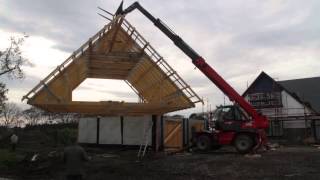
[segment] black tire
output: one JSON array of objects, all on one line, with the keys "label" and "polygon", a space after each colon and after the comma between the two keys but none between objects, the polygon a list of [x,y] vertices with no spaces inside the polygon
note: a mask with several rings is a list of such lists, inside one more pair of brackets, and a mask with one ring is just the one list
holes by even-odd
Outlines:
[{"label": "black tire", "polygon": [[254,143],[253,139],[250,135],[244,134],[239,134],[241,135],[237,135],[234,141],[234,145],[237,151],[242,154],[249,153],[252,149],[254,145]]},{"label": "black tire", "polygon": [[222,146],[220,145],[212,145],[211,149],[215,151],[216,150],[218,150],[222,148]]},{"label": "black tire", "polygon": [[211,140],[208,136],[204,135],[202,135],[198,137],[196,141],[196,145],[198,150],[203,151],[207,151],[211,149],[212,144]]}]

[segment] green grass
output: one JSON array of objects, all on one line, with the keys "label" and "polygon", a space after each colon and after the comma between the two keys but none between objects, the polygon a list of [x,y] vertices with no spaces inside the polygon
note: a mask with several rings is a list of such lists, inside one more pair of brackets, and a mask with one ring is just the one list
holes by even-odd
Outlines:
[{"label": "green grass", "polygon": [[6,167],[10,167],[15,165],[17,162],[16,158],[16,154],[15,153],[10,151],[6,149],[0,149],[0,168]]}]

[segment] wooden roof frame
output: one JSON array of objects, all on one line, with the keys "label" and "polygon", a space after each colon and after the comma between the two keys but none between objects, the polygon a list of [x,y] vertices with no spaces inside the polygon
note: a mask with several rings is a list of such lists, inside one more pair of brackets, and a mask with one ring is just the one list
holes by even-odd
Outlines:
[{"label": "wooden roof frame", "polygon": [[[162,114],[178,110],[194,107],[195,103],[202,102],[198,95],[188,85],[159,54],[123,16],[116,16],[110,23],[106,25],[68,58],[21,99],[28,99],[27,103],[52,112],[67,112],[100,115],[132,115],[155,114]],[[72,91],[82,82],[87,78],[117,79],[123,80],[128,84],[141,99],[141,102],[134,103],[116,102],[109,101],[105,102],[94,102],[72,101]]]}]

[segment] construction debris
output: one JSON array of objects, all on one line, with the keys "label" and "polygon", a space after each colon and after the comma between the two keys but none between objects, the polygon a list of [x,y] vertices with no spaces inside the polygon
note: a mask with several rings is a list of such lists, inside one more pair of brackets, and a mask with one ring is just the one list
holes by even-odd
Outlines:
[{"label": "construction debris", "polygon": [[269,150],[274,151],[278,148],[280,148],[280,145],[277,143],[269,143],[268,146]]},{"label": "construction debris", "polygon": [[110,158],[121,157],[119,155],[115,154],[108,154],[107,153],[103,154],[97,155],[99,157],[106,158]]},{"label": "construction debris", "polygon": [[30,160],[32,162],[34,162],[38,160],[39,158],[39,154],[34,154]]},{"label": "construction debris", "polygon": [[256,158],[261,158],[262,157],[261,154],[248,154],[244,155],[244,157],[253,159]]}]

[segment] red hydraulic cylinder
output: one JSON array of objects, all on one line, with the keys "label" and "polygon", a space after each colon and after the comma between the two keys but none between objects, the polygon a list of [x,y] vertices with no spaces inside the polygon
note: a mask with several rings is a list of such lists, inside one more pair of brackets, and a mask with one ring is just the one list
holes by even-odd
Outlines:
[{"label": "red hydraulic cylinder", "polygon": [[217,73],[211,66],[207,64],[203,58],[199,58],[195,60],[194,59],[193,64],[200,70],[215,84],[218,88],[228,96],[230,100],[235,102],[239,104],[253,119],[254,123],[251,125],[257,128],[267,128],[268,126],[268,122],[265,116],[258,114],[256,110],[241,96]]}]

